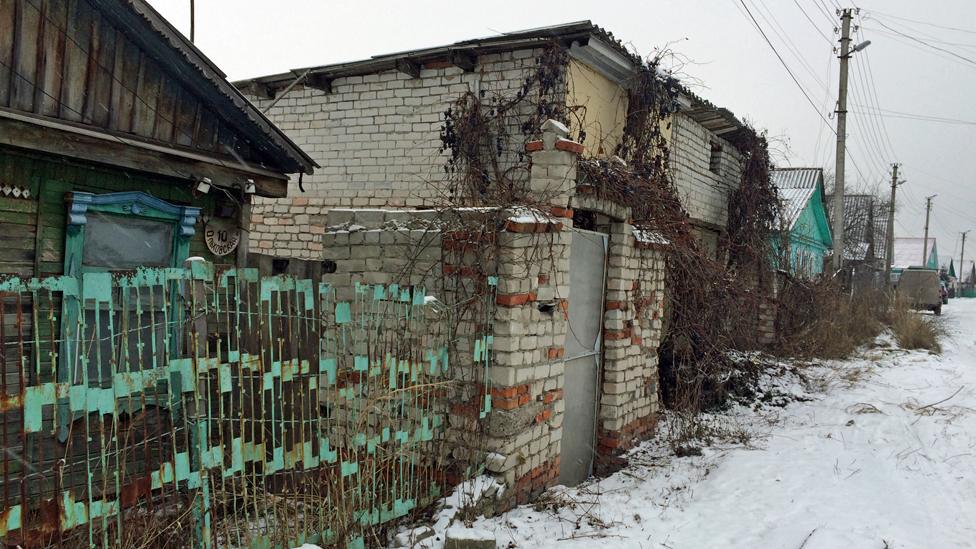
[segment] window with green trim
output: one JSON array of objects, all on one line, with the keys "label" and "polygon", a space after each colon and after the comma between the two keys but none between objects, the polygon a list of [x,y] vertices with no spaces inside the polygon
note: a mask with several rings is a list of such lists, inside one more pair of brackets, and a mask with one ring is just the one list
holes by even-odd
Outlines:
[{"label": "window with green trim", "polygon": [[[64,272],[79,281],[79,295],[65,296],[61,328],[63,344],[58,372],[59,382],[105,388],[111,387],[115,374],[165,367],[165,357],[178,349],[180,305],[172,298],[179,292],[175,283],[152,287],[126,287],[110,284],[105,277],[146,268],[180,268],[189,255],[189,243],[195,232],[194,226],[200,213],[200,208],[172,204],[142,192],[97,194],[75,192],[67,195],[68,223],[65,245]],[[60,434],[66,437],[69,415],[66,402],[63,410]],[[104,292],[98,299],[92,298],[96,290]],[[116,406],[127,407],[124,399],[116,402]]]}]

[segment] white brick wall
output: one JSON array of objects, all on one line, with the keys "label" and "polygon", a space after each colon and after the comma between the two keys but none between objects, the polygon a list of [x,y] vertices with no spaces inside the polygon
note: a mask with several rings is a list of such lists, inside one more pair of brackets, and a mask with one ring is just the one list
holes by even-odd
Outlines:
[{"label": "white brick wall", "polygon": [[[728,211],[728,197],[730,190],[738,187],[741,175],[741,157],[732,145],[724,140],[715,136],[705,128],[685,115],[678,113],[673,117],[672,126],[673,135],[672,144],[672,167],[676,183],[684,205],[694,222],[725,227],[727,223]],[[711,142],[716,141],[722,146],[720,171],[716,174],[710,170]]]},{"label": "white brick wall", "polygon": [[[466,92],[513,95],[534,67],[539,50],[522,50],[481,56],[474,72],[466,73],[456,67],[422,69],[418,79],[394,70],[369,75],[338,78],[332,82],[332,94],[299,85],[277,103],[266,115],[322,166],[302,181],[306,192],[302,193],[294,179],[290,184],[287,199],[256,199],[251,239],[263,253],[305,258],[321,257],[321,246],[305,246],[298,237],[302,229],[290,236],[302,223],[290,220],[299,210],[310,215],[310,226],[324,227],[320,212],[339,207],[412,207],[443,205],[447,203],[444,167],[449,154],[441,151],[440,131],[447,108]],[[249,97],[262,110],[273,100]]]}]

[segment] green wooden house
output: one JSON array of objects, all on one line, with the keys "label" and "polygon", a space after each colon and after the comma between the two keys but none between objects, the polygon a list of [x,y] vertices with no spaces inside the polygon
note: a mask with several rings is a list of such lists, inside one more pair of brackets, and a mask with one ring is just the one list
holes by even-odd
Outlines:
[{"label": "green wooden house", "polygon": [[820,274],[823,270],[825,259],[832,246],[832,238],[825,206],[825,195],[823,183],[823,174],[821,168],[788,168],[772,170],[770,178],[777,188],[781,204],[780,226],[774,237],[773,248],[777,257],[776,264],[797,276],[812,277]]},{"label": "green wooden house", "polygon": [[189,256],[200,256],[218,263],[235,263],[247,253],[246,231],[240,231],[252,195],[285,197],[289,174],[311,173],[316,164],[227,82],[223,73],[143,0],[5,0],[0,3],[0,273],[39,277],[94,269],[123,270],[143,266],[178,266]]}]

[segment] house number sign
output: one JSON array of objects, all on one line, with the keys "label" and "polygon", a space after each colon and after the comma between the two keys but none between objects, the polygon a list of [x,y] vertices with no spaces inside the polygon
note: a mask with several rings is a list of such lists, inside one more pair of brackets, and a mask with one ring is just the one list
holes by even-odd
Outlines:
[{"label": "house number sign", "polygon": [[208,249],[216,256],[224,256],[229,254],[236,249],[240,241],[240,228],[230,221],[219,219],[212,219],[205,225],[205,239]]}]

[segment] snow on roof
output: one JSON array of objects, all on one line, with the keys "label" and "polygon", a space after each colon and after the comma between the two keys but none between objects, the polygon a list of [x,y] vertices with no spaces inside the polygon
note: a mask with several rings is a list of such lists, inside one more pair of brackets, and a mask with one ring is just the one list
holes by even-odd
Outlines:
[{"label": "snow on roof", "polygon": [[637,241],[646,244],[653,244],[666,245],[670,244],[669,240],[659,232],[655,231],[650,231],[633,228],[633,235]]},{"label": "snow on roof", "polygon": [[545,213],[535,208],[519,206],[509,209],[509,214],[508,221],[515,223],[546,223],[553,222],[554,218],[550,215]]},{"label": "snow on roof", "polygon": [[771,182],[776,186],[781,204],[781,226],[789,230],[793,229],[800,214],[817,191],[817,184],[822,176],[822,170],[818,168],[790,168],[788,169],[775,169],[770,172]]},{"label": "snow on roof", "polygon": [[[899,268],[920,267],[925,265],[927,258],[923,259],[923,255],[926,249],[924,238],[914,237],[903,237],[894,239],[893,248],[892,267]],[[927,248],[930,254],[936,242],[936,238],[929,238]]]}]

